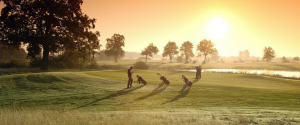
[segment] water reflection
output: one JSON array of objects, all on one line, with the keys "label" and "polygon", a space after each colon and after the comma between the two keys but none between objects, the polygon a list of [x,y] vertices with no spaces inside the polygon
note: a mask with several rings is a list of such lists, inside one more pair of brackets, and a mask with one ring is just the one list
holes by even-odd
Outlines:
[{"label": "water reflection", "polygon": [[[256,74],[271,75],[275,75],[284,77],[299,78],[300,78],[300,71],[289,71],[273,70],[261,70],[245,69],[205,69],[201,72],[218,72],[231,73],[235,73],[252,74]],[[187,70],[191,72],[196,72],[196,70]]]}]

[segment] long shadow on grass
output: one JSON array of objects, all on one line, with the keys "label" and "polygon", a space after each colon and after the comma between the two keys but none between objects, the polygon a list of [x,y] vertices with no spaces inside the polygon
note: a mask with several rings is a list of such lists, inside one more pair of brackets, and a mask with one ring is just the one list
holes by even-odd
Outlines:
[{"label": "long shadow on grass", "polygon": [[190,88],[192,87],[187,87],[189,88],[185,90],[186,87],[183,87],[181,92],[180,90],[180,94],[175,97],[171,100],[165,103],[162,104],[164,104],[173,102],[179,100],[179,99],[187,96],[190,91]]},{"label": "long shadow on grass", "polygon": [[[180,93],[184,92],[184,91],[188,86],[190,89],[190,86],[184,85],[180,92]],[[199,81],[201,79],[194,79],[193,83],[192,81],[193,84]]]},{"label": "long shadow on grass", "polygon": [[120,96],[131,92],[141,88],[145,86],[146,85],[142,85],[137,87],[131,88],[127,89],[129,88],[127,88],[120,90],[105,97],[98,99],[95,100],[91,102],[77,107],[70,110],[74,110],[89,106],[90,105],[95,104],[93,103],[99,102],[106,99],[110,99],[111,98]]},{"label": "long shadow on grass", "polygon": [[153,96],[162,92],[167,88],[167,85],[165,85],[161,83],[160,85],[159,83],[159,86],[155,88],[152,92],[144,96],[138,97],[140,98],[134,99],[137,101],[147,99],[149,97]]},{"label": "long shadow on grass", "polygon": [[195,83],[199,81],[201,79],[195,79],[192,83],[194,84]]},{"label": "long shadow on grass", "polygon": [[[179,100],[179,99],[184,97],[187,96],[190,90],[191,86],[184,85],[180,92],[180,94],[175,97],[171,100],[165,103],[162,104],[164,104],[172,102]],[[192,83],[194,84],[195,83],[199,81],[201,79],[195,79]],[[187,88],[189,89],[186,89]]]}]

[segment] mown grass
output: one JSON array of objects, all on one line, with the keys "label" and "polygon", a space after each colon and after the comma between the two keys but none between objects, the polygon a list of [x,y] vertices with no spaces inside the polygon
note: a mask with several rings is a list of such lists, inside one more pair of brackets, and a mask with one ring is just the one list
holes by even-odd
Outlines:
[{"label": "mown grass", "polygon": [[[193,81],[194,73],[174,71],[161,71],[151,70],[147,71],[143,70],[134,70],[134,74],[141,75],[150,84],[136,91],[140,97],[134,95],[130,96],[136,100],[126,99],[130,102],[130,100],[135,104],[140,105],[144,105],[148,108],[177,108],[179,103],[181,108],[190,107],[198,108],[201,107],[220,107],[218,106],[235,107],[291,107],[298,108],[300,100],[298,98],[300,95],[299,91],[300,87],[299,81],[294,81],[282,79],[276,79],[253,75],[241,74],[232,74],[210,73],[203,73],[202,79],[194,83],[193,86],[182,91],[182,86],[184,83],[179,79],[179,75],[184,74]],[[109,71],[87,72],[85,74],[102,77],[110,79],[114,79],[126,82],[127,80],[127,75],[125,70],[119,70],[117,71]],[[158,72],[166,77],[171,81],[170,85],[164,88],[158,86],[161,81],[156,74]]]},{"label": "mown grass", "polygon": [[136,125],[140,124],[147,125],[156,125],[160,124],[173,125],[184,125],[182,124],[191,125],[221,125],[228,124],[232,125],[251,124],[274,125],[290,124],[294,125],[299,124],[299,115],[298,111],[290,111],[274,109],[267,109],[223,108],[205,108],[207,109],[193,110],[177,110],[175,109],[171,111],[130,111],[132,112],[125,111],[103,112],[81,112],[75,111],[61,112],[53,110],[43,110],[39,109],[23,110],[15,110],[7,109],[1,110],[0,114],[0,118],[1,124],[6,125],[17,125],[21,124],[28,125],[34,125],[38,124],[49,125],[57,124],[70,125],[80,125],[84,124],[99,125],[117,125],[132,124]]},{"label": "mown grass", "polygon": [[[133,70],[134,75],[140,75],[149,83],[145,86],[141,85],[136,82],[136,77],[133,77],[134,81],[132,88],[126,89],[127,85],[127,75],[126,70],[111,70],[109,71],[75,72],[65,72],[31,73],[0,76],[0,121],[7,121],[3,124],[9,123],[16,124],[20,123],[31,124],[40,124],[44,123],[55,124],[160,124],[251,124],[259,123],[264,124],[272,124],[276,122],[300,124],[300,82],[296,80],[278,79],[254,75],[242,74],[206,73],[202,73],[202,79],[194,83],[192,87],[183,88],[183,83],[178,76],[183,74],[193,81],[196,74],[190,72],[159,70]],[[168,86],[158,86],[161,82],[159,78],[156,74],[158,72],[166,77],[172,83]],[[12,119],[18,119],[13,123]]]}]

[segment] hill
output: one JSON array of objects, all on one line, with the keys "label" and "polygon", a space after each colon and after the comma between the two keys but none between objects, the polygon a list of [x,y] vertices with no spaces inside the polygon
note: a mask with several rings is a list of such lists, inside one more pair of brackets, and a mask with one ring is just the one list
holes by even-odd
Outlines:
[{"label": "hill", "polygon": [[[154,70],[134,70],[134,75],[141,75],[148,83],[148,85],[141,85],[136,83],[136,78],[134,77],[133,88],[126,89],[127,81],[127,75],[125,70],[113,70],[109,71],[77,72],[62,72],[32,73],[0,76],[0,121],[13,122],[16,124],[40,124],[46,121],[58,124],[123,124],[121,123],[136,124],[146,123],[153,124],[222,124],[268,123],[272,124],[279,123],[285,123],[300,124],[299,104],[300,86],[299,81],[294,81],[254,75],[240,74],[208,73],[204,73],[202,79],[198,81],[193,79],[194,73],[189,72]],[[183,83],[178,76],[184,74],[195,83],[191,88],[183,88]],[[172,83],[168,86],[160,86],[161,81],[156,74],[158,72],[165,76]],[[128,115],[134,117],[128,119]]]}]

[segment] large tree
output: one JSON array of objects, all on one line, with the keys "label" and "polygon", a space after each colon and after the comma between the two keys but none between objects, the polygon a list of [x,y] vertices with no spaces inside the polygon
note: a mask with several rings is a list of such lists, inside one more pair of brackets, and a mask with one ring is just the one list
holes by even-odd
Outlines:
[{"label": "large tree", "polygon": [[105,53],[108,56],[113,56],[115,60],[116,63],[118,58],[119,57],[124,57],[125,53],[125,51],[121,48],[125,46],[125,37],[123,35],[117,34],[115,34],[110,38],[105,39],[107,40],[107,41]]},{"label": "large tree", "polygon": [[215,53],[219,53],[218,52],[214,46],[215,44],[209,40],[208,40],[205,39],[201,41],[197,46],[197,51],[201,51],[198,53],[198,56],[200,56],[204,55],[204,60],[206,60],[206,57],[209,55],[211,55]]},{"label": "large tree", "polygon": [[97,30],[96,33],[89,31],[95,28],[94,22],[95,24],[96,19],[91,19],[85,14],[81,10],[81,5],[83,4],[83,0],[0,0],[2,2],[4,2],[5,6],[2,10],[0,20],[0,41],[7,45],[11,45],[20,46],[22,42],[23,44],[27,44],[28,57],[32,59],[36,59],[38,55],[42,52],[43,56],[41,68],[43,70],[48,70],[48,64],[49,52],[53,52],[56,53],[60,51],[84,48],[89,48],[92,50],[100,48],[98,37],[101,36]]},{"label": "large tree", "polygon": [[171,42],[169,41],[167,45],[164,47],[164,51],[162,55],[164,57],[169,56],[170,60],[171,63],[172,61],[173,56],[178,54],[179,53],[178,48],[178,47],[175,42]]},{"label": "large tree", "polygon": [[271,59],[275,57],[275,51],[271,48],[273,47],[265,47],[264,50],[263,56],[263,60],[266,60],[268,64],[269,61],[271,61]]},{"label": "large tree", "polygon": [[157,54],[159,51],[157,47],[152,44],[154,43],[150,43],[149,46],[146,47],[141,53],[141,55],[145,55],[146,57],[145,62],[147,62],[147,56],[153,57],[153,55]]},{"label": "large tree", "polygon": [[194,57],[194,54],[192,48],[193,50],[193,44],[191,42],[187,41],[185,42],[184,42],[180,48],[181,55],[184,55],[186,59],[186,63],[187,63],[189,58]]}]

